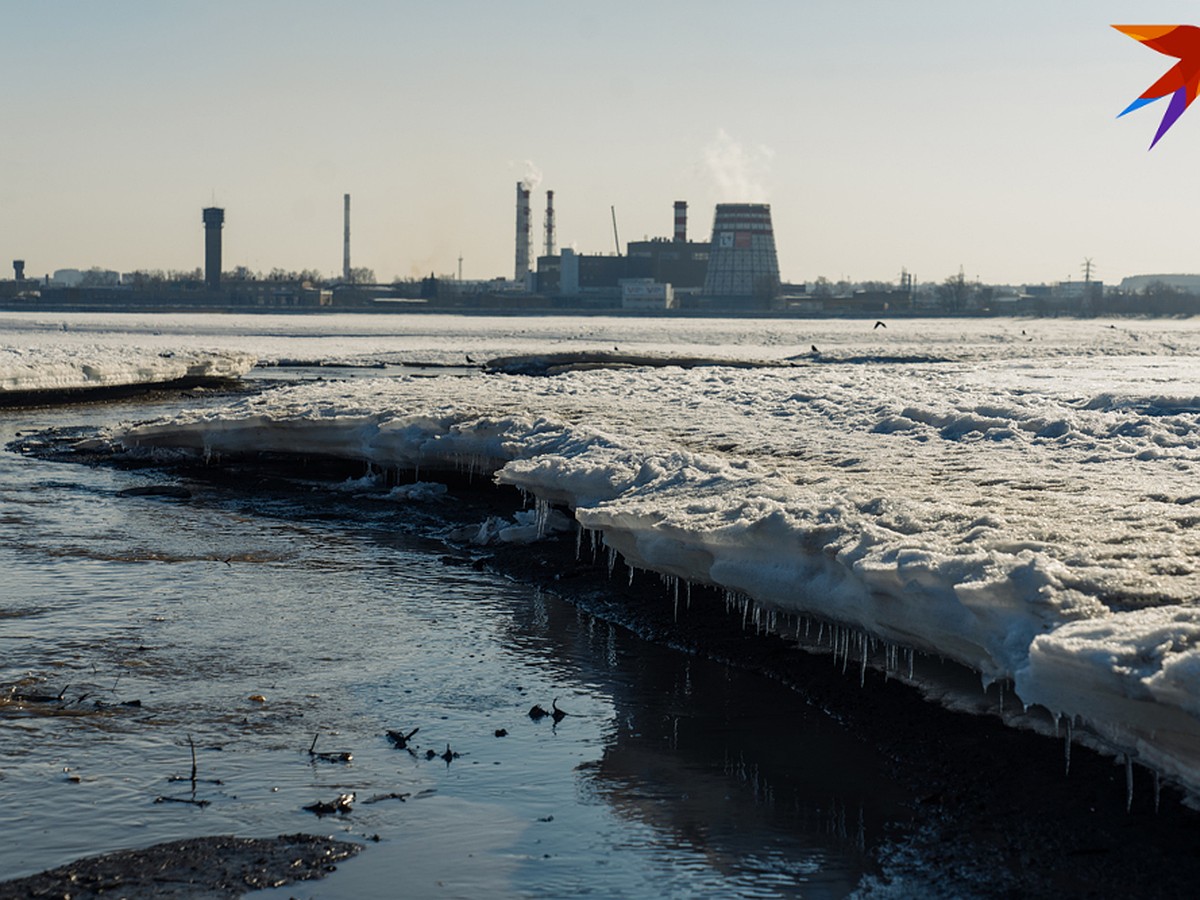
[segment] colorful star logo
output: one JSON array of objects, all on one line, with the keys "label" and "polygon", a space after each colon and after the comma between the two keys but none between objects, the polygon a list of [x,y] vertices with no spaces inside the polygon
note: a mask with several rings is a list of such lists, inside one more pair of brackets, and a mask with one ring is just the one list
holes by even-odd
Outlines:
[{"label": "colorful star logo", "polygon": [[1179,62],[1128,106],[1117,118],[1169,95],[1171,99],[1157,132],[1150,146],[1151,150],[1196,98],[1200,84],[1200,28],[1186,25],[1112,25],[1115,29],[1161,53],[1177,58]]}]

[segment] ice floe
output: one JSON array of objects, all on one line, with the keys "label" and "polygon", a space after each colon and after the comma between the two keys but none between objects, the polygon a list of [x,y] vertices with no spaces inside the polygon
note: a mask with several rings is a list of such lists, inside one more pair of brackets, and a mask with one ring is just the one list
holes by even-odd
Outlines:
[{"label": "ice floe", "polygon": [[85,344],[76,346],[52,346],[28,347],[0,346],[0,400],[9,395],[46,393],[174,383],[197,383],[235,379],[244,375],[255,365],[256,357],[250,354],[230,351],[168,350],[157,351],[136,347],[119,347]]}]

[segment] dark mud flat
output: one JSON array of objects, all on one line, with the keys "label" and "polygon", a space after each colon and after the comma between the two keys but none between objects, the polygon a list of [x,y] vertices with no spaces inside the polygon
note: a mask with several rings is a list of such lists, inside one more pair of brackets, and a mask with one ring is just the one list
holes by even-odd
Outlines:
[{"label": "dark mud flat", "polygon": [[30,877],[0,883],[0,900],[18,900],[22,898],[70,898],[74,900],[103,897],[140,898],[187,898],[191,900],[218,900],[241,897],[245,892],[321,878],[337,868],[335,864],[359,853],[361,845],[311,835],[295,834],[266,839],[219,836],[175,841],[137,850],[126,850],[80,860]]},{"label": "dark mud flat", "polygon": [[918,798],[912,824],[879,851],[873,889],[881,896],[1114,897],[1195,897],[1200,878],[1200,814],[1184,806],[1180,794],[1163,786],[1157,801],[1153,776],[1136,766],[1132,808],[1128,812],[1125,765],[1076,744],[1072,747],[1068,775],[1063,741],[1006,726],[998,718],[949,711],[924,699],[916,689],[869,668],[862,687],[854,664],[847,675],[827,657],[804,652],[791,641],[743,627],[741,611],[726,611],[723,597],[694,587],[689,611],[680,600],[677,619],[674,599],[655,575],[637,572],[631,586],[623,565],[610,577],[605,559],[593,564],[586,546],[578,560],[573,539],[491,549],[480,563],[519,580],[532,580],[598,616],[624,625],[643,637],[762,674],[785,683],[887,756],[894,777]]},{"label": "dark mud flat", "polygon": [[225,378],[189,377],[162,382],[153,382],[124,385],[102,385],[44,390],[0,391],[0,408],[30,408],[60,406],[84,403],[103,403],[138,398],[150,400],[174,396],[187,396],[188,391],[203,391],[231,395],[237,395],[256,392],[258,388],[245,386],[241,381]]}]

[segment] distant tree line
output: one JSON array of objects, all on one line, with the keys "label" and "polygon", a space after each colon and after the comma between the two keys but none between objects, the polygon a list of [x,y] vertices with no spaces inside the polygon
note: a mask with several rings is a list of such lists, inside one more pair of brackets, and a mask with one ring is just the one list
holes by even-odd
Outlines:
[{"label": "distant tree line", "polygon": [[[265,273],[240,265],[221,274],[224,282],[260,282],[329,284],[338,283],[341,279],[328,279],[315,269],[292,270],[276,267]],[[166,285],[184,286],[201,284],[204,280],[204,271],[198,267],[190,271],[153,269],[135,271],[132,275],[134,287],[152,287]],[[376,284],[375,271],[366,267],[353,267],[350,271],[350,284]],[[84,273],[84,287],[99,284],[99,280],[88,281],[91,271]]]},{"label": "distant tree line", "polygon": [[1104,312],[1181,316],[1200,314],[1200,294],[1170,285],[1161,281],[1148,283],[1142,291],[1124,291],[1117,289],[1107,291],[1099,301],[1097,311]]}]

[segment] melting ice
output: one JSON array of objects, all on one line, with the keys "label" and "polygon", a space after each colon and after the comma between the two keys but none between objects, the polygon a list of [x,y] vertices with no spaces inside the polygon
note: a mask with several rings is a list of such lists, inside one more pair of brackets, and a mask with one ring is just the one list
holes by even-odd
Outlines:
[{"label": "melting ice", "polygon": [[[588,350],[614,339],[657,353],[685,352],[793,362],[789,368],[596,368],[547,378],[497,374],[463,379],[401,378],[303,384],[112,434],[114,444],[138,452],[186,449],[213,460],[258,451],[319,453],[420,472],[422,482],[436,481],[437,470],[471,470],[522,489],[539,502],[514,539],[535,538],[547,529],[549,503],[568,510],[629,566],[725,589],[763,611],[816,618],[844,666],[867,657],[870,642],[880,642],[896,665],[916,651],[941,655],[978,670],[986,682],[1013,682],[1020,703],[1041,706],[1128,757],[1200,793],[1200,416],[1198,338],[1192,323],[1019,320],[894,321],[885,336],[858,322],[637,322],[640,339],[630,338],[628,320],[521,320],[533,333],[517,334],[514,324],[445,318],[436,338],[424,334],[435,317],[415,317],[414,333],[372,337],[372,358],[402,359],[422,352],[448,361],[454,339],[475,354],[537,352],[552,342]],[[216,342],[244,348],[246,335],[229,333]],[[344,342],[322,348],[329,355],[354,353]],[[795,350],[818,343],[819,360]]]}]

